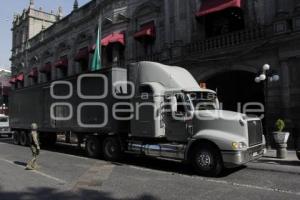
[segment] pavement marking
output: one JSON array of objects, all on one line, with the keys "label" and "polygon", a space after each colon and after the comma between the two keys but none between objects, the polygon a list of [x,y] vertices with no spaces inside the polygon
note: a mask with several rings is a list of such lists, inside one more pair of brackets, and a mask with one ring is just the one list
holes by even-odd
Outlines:
[{"label": "pavement marking", "polygon": [[97,190],[99,190],[102,185],[110,176],[110,175],[112,172],[115,165],[108,163],[99,162],[95,162],[94,165],[89,168],[86,172],[82,174],[79,178],[74,184],[71,189],[71,191],[75,192],[81,190],[79,189],[87,188]]},{"label": "pavement marking", "polygon": [[[179,173],[178,175],[188,178],[194,178],[203,181],[212,182],[210,183],[215,183],[219,184],[236,186],[246,188],[260,190],[274,192],[282,193],[286,194],[290,194],[300,196],[300,192],[295,192],[287,190],[285,190],[277,188],[273,188],[258,186],[246,184],[239,183],[227,181],[225,180],[218,180],[210,178],[205,178],[205,177],[189,175],[181,174]],[[144,167],[133,166],[129,165],[130,168],[139,170],[144,171],[153,172],[157,172],[163,174],[167,174],[172,175],[175,173],[173,172],[169,172],[152,169],[142,168]]]},{"label": "pavement marking", "polygon": [[[66,184],[67,182],[63,180],[50,175],[44,173],[39,171],[33,170],[28,170],[28,172],[34,173],[45,177],[49,179],[53,180],[61,184]],[[16,166],[25,170],[26,169],[22,166],[18,165],[11,161],[3,158],[0,158],[0,161],[3,161],[12,165]]]}]

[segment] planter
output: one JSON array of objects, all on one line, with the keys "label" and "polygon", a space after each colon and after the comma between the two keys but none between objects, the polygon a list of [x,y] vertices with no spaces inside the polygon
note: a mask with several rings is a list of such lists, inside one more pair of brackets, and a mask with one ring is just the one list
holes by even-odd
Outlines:
[{"label": "planter", "polygon": [[296,141],[296,154],[298,159],[300,160],[300,138],[299,135]]},{"label": "planter", "polygon": [[287,157],[287,143],[290,133],[288,132],[273,132],[273,136],[275,144],[276,151],[276,155],[278,159],[279,158],[283,159]]},{"label": "planter", "polygon": [[296,153],[298,159],[300,160],[300,150],[297,150]]}]

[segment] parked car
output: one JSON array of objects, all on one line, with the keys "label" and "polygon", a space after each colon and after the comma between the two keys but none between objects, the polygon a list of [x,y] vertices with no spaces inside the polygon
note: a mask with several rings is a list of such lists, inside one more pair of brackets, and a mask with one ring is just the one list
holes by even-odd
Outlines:
[{"label": "parked car", "polygon": [[9,123],[9,117],[5,115],[1,114],[0,115],[0,137],[5,136],[11,137],[12,135],[11,128],[10,130]]}]

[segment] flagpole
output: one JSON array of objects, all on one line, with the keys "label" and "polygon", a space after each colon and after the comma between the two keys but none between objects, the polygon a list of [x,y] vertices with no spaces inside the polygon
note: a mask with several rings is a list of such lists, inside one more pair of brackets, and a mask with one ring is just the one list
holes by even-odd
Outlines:
[{"label": "flagpole", "polygon": [[91,70],[93,71],[100,70],[102,68],[101,64],[101,58],[102,46],[101,42],[102,36],[102,12],[101,10],[99,14],[98,21],[97,32],[96,45],[93,57],[92,65],[91,66]]},{"label": "flagpole", "polygon": [[102,38],[102,11],[101,9],[98,19],[98,28],[99,44],[98,43],[99,47],[98,49],[99,53],[98,51],[99,59],[99,64],[100,68],[102,65],[102,61],[101,59],[102,55],[101,57],[102,53],[102,46],[101,42]]}]

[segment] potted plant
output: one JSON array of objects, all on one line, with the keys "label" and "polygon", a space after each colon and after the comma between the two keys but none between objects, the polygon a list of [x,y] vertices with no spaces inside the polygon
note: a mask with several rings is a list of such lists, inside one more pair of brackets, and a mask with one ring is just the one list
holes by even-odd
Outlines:
[{"label": "potted plant", "polygon": [[275,124],[276,130],[278,131],[273,132],[273,136],[275,144],[276,152],[276,154],[277,158],[281,158],[282,159],[286,158],[287,154],[287,142],[290,134],[289,132],[285,132],[283,131],[285,127],[285,123],[282,119],[278,119]]}]

